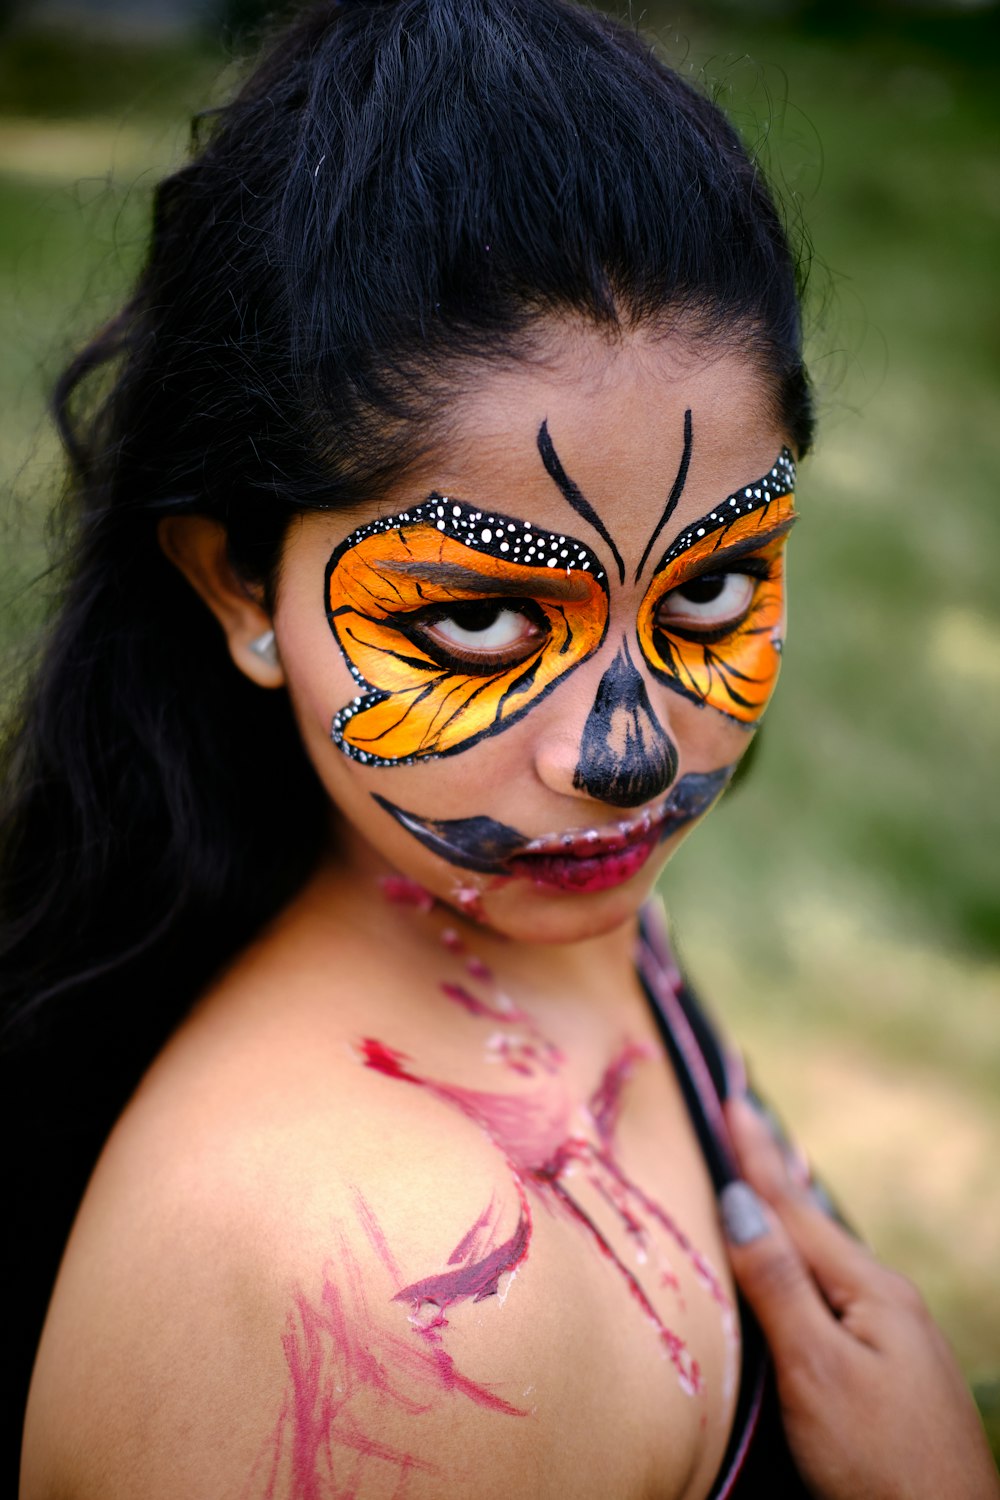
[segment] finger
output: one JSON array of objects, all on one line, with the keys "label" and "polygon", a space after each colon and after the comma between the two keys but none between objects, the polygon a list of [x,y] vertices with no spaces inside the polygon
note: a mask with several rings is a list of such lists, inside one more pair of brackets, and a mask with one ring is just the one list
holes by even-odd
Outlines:
[{"label": "finger", "polygon": [[778,1217],[746,1181],[728,1183],[719,1196],[720,1213],[735,1278],[762,1329],[780,1368],[789,1369],[804,1361],[813,1366],[826,1360],[826,1351],[844,1336],[831,1314],[802,1254]]},{"label": "finger", "polygon": [[764,1120],[745,1100],[731,1100],[726,1107],[726,1118],[744,1177],[771,1206],[821,1288],[826,1301],[840,1313],[861,1297],[883,1298],[895,1279],[874,1257],[871,1252],[826,1213],[809,1188],[801,1184],[789,1170],[786,1158]]},{"label": "finger", "polygon": [[810,1494],[843,1500],[859,1497],[926,1496],[928,1500],[1000,1500],[986,1439],[956,1363],[918,1320],[908,1319],[909,1337],[886,1351],[875,1351],[834,1318],[822,1303],[805,1261],[779,1219],[746,1182],[735,1181],[721,1191],[720,1206],[735,1276],[763,1331],[773,1356],[782,1420],[795,1461]]},{"label": "finger", "polygon": [[780,1139],[772,1116],[747,1095],[728,1100],[724,1106],[726,1117],[743,1176],[768,1198],[782,1199],[794,1189],[804,1190],[807,1186],[807,1176],[790,1169],[787,1149]]},{"label": "finger", "polygon": [[763,1120],[780,1151],[789,1173],[796,1184],[803,1187],[811,1186],[812,1176],[807,1157],[799,1145],[790,1139],[780,1118],[766,1101],[749,1086],[741,1095],[752,1107],[756,1114]]}]

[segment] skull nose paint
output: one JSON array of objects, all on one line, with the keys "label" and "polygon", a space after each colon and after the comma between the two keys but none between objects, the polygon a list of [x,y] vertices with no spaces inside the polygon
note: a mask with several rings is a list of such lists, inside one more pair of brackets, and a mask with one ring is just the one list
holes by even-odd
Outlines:
[{"label": "skull nose paint", "polygon": [[678,751],[655,717],[642,677],[632,661],[625,642],[600,681],[593,706],[584,727],[579,760],[573,785],[596,799],[619,807],[635,807],[653,799],[673,783],[678,767]]}]

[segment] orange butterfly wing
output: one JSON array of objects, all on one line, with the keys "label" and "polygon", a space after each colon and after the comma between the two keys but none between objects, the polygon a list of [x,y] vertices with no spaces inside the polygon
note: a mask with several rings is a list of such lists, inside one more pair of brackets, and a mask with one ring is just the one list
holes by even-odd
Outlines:
[{"label": "orange butterfly wing", "polygon": [[[748,728],[755,727],[774,689],[780,665],[784,611],[783,554],[787,530],[794,518],[794,462],[785,448],[767,476],[731,496],[679,536],[661,560],[640,607],[637,627],[640,643],[649,666],[659,680],[699,704],[711,706]],[[757,583],[749,613],[721,639],[697,641],[659,621],[657,608],[667,593],[707,570],[716,551],[746,545],[748,555],[766,560],[769,573]],[[754,536],[769,537],[759,549],[753,546]],[[727,565],[738,570],[737,561]]]},{"label": "orange butterfly wing", "polygon": [[[398,764],[457,752],[512,723],[601,645],[608,624],[607,580],[597,558],[578,542],[502,516],[481,512],[444,497],[435,496],[412,510],[358,529],[336,550],[326,570],[327,617],[360,691],[333,717],[332,739],[350,757],[371,765]],[[549,631],[527,659],[489,673],[464,672],[438,662],[406,633],[407,621],[429,607],[499,596],[532,599],[544,616]],[[462,583],[433,581],[450,570],[462,570]]]}]

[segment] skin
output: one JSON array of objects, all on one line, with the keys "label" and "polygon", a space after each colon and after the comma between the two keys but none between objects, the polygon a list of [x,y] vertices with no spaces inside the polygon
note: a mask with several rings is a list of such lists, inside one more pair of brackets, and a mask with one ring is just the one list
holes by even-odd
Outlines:
[{"label": "skin", "polygon": [[[425,819],[490,819],[529,838],[615,830],[624,810],[581,772],[582,751],[607,674],[627,650],[651,716],[675,752],[654,809],[684,780],[734,766],[750,741],[747,725],[678,691],[651,669],[636,632],[649,574],[676,538],[733,492],[767,473],[786,442],[759,374],[739,356],[635,334],[613,342],[592,331],[553,326],[541,359],[521,368],[476,372],[423,465],[361,514],[308,514],[292,524],[283,555],[273,621],[228,566],[221,529],[197,517],[163,523],[162,543],[223,626],[235,664],[262,687],[287,690],[309,759],[329,796],[330,853],[298,898],[212,988],[155,1063],[103,1152],[67,1250],[38,1359],[26,1429],[23,1500],[195,1497],[533,1495],[699,1500],[709,1492],[733,1420],[733,1289],[711,1183],[632,966],[637,913],[690,821],[669,831],[629,878],[578,891],[461,867],[419,838],[376,797]],[[434,490],[576,538],[599,558],[610,578],[607,629],[599,645],[514,721],[447,756],[385,766],[360,764],[331,740],[331,722],[358,689],[325,608],[329,559],[358,528],[418,505]],[[615,543],[582,518],[542,460],[537,437],[544,421],[563,467]],[[250,644],[273,624],[280,662],[262,660]],[[665,518],[687,450],[685,482]]]},{"label": "skin", "polygon": [[[539,460],[537,436],[543,418],[572,479],[614,527],[616,546],[628,562],[624,584],[613,580],[608,631],[602,644],[524,717],[451,758],[385,767],[363,767],[330,749],[330,717],[358,691],[310,587],[283,586],[273,622],[302,739],[338,813],[337,833],[347,864],[367,865],[373,857],[404,871],[442,900],[454,901],[460,890],[477,892],[481,920],[492,930],[527,942],[568,943],[622,926],[650,892],[663,858],[648,862],[635,882],[584,900],[543,892],[526,880],[491,889],[471,872],[467,879],[417,846],[389,815],[372,818],[372,793],[420,815],[440,816],[444,785],[449,818],[488,815],[533,837],[617,823],[622,813],[576,784],[581,742],[602,679],[624,645],[640,660],[634,630],[648,582],[633,576],[674,481],[684,444],[684,413],[694,410],[694,445],[683,495],[670,521],[671,538],[739,487],[767,472],[788,439],[772,421],[757,372],[732,355],[697,361],[683,343],[634,337],[621,348],[592,334],[565,330],[544,362],[479,380],[451,417],[449,441],[378,508],[390,516],[434,490],[487,504],[502,496],[504,510],[552,532],[570,531],[612,569],[610,551],[597,533],[582,526]],[[660,726],[678,750],[677,776],[735,765],[749,743],[746,727],[662,687],[644,667],[641,673]],[[322,578],[330,554],[357,525],[356,517],[310,515],[292,524],[282,566],[283,581]],[[481,795],[484,775],[492,781],[488,808]],[[595,443],[595,426],[607,437]],[[667,857],[680,836],[661,851]]]}]

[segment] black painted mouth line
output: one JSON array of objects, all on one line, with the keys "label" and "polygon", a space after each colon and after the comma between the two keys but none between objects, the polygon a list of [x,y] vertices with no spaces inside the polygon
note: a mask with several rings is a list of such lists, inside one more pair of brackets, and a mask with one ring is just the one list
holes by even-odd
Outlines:
[{"label": "black painted mouth line", "polygon": [[680,778],[652,819],[639,817],[627,830],[612,832],[610,839],[583,829],[538,839],[529,837],[514,828],[486,816],[457,819],[429,819],[403,809],[377,793],[371,793],[376,803],[435,855],[466,870],[491,875],[507,875],[514,860],[557,857],[594,858],[606,853],[617,852],[657,830],[657,842],[662,842],[680,828],[702,815],[720,794],[737,768],[734,764],[708,773],[692,772]]}]

